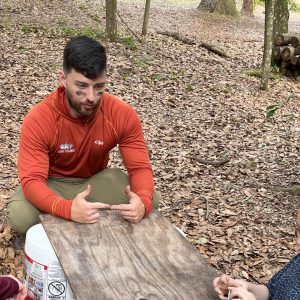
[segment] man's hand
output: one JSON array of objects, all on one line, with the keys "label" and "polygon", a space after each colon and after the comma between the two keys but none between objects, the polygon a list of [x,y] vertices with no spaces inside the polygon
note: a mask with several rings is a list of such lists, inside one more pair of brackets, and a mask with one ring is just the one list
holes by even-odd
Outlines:
[{"label": "man's hand", "polygon": [[96,223],[100,215],[99,213],[99,209],[109,209],[111,205],[105,203],[95,202],[91,203],[86,201],[86,197],[90,194],[91,189],[91,185],[88,185],[86,190],[78,194],[74,199],[72,203],[71,210],[71,220],[81,223],[86,223],[90,224],[92,223]]},{"label": "man's hand", "polygon": [[111,205],[111,209],[114,210],[119,210],[121,214],[121,215],[124,219],[129,221],[133,223],[137,223],[143,219],[145,212],[145,207],[142,201],[139,196],[138,196],[130,190],[130,186],[126,186],[125,191],[127,195],[128,195],[130,199],[130,203],[128,204]]},{"label": "man's hand", "polygon": [[213,286],[220,299],[225,300],[223,299],[228,299],[224,296],[228,293],[228,289],[231,287],[240,287],[246,290],[248,290],[248,284],[246,281],[237,279],[234,279],[227,275],[222,275],[219,277],[215,278],[213,282]]},{"label": "man's hand", "polygon": [[246,289],[242,287],[230,287],[229,289],[231,292],[230,299],[245,300],[256,300],[256,297]]},{"label": "man's hand", "polygon": [[27,290],[26,286],[15,277],[12,275],[4,275],[1,277],[9,277],[16,281],[18,283],[19,289],[18,293],[17,294],[14,298],[14,300],[25,300],[27,296]]}]

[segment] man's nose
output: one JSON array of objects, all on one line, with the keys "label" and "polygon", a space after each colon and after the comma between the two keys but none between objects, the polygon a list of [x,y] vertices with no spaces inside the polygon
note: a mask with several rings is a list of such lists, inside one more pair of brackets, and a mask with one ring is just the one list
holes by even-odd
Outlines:
[{"label": "man's nose", "polygon": [[96,98],[95,92],[93,88],[89,88],[86,95],[87,99],[91,102],[95,102]]}]

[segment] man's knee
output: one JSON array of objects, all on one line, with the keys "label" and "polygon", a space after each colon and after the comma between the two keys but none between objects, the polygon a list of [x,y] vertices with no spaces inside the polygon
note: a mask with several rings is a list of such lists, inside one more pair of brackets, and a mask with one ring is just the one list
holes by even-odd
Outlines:
[{"label": "man's knee", "polygon": [[111,179],[111,182],[115,184],[116,183],[124,184],[125,185],[129,184],[129,178],[127,174],[120,169],[118,168],[110,168],[112,169],[107,169],[103,172],[105,172],[105,176]]},{"label": "man's knee", "polygon": [[[129,183],[129,179],[128,175],[119,168],[110,168],[102,171],[97,174],[90,179],[88,183],[92,185],[92,192],[88,198],[88,201],[95,202],[101,202],[113,204],[128,203],[129,199],[125,192],[125,188]],[[154,191],[153,199],[152,204],[153,209],[157,209],[159,205],[159,197],[156,191]]]},{"label": "man's knee", "polygon": [[[119,184],[124,187],[129,184],[129,178],[127,174],[120,169],[118,168],[110,168],[112,169],[107,169],[103,172],[107,172],[106,175],[111,178],[111,182],[115,188],[117,182],[118,185]],[[152,203],[152,208],[154,209],[158,209],[160,199],[158,193],[155,191],[154,191]]]},{"label": "man's knee", "polygon": [[24,198],[22,191],[19,187],[17,189],[11,200],[7,205],[8,217],[8,221],[13,230],[18,233],[25,234],[30,227],[40,222],[39,219],[39,215],[41,212]]}]

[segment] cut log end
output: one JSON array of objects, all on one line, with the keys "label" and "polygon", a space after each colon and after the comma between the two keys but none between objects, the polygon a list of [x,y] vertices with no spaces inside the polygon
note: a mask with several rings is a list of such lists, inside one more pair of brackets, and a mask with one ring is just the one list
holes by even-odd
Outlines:
[{"label": "cut log end", "polygon": [[281,74],[285,76],[294,78],[299,82],[300,70],[300,35],[281,34],[277,34],[273,44],[271,62],[272,66],[277,66]]},{"label": "cut log end", "polygon": [[300,45],[300,37],[298,36],[292,36],[291,39],[291,45],[296,48],[297,47]]},{"label": "cut log end", "polygon": [[283,61],[289,61],[294,54],[295,48],[292,46],[287,46],[285,47],[284,47],[281,53],[281,57]]},{"label": "cut log end", "polygon": [[277,34],[276,38],[275,36],[275,40],[274,42],[275,46],[285,46],[290,44],[291,42],[291,36],[286,34]]}]

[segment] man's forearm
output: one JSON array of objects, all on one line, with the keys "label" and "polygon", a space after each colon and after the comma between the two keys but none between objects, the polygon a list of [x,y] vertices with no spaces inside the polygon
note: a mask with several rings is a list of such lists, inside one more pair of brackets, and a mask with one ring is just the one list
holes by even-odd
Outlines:
[{"label": "man's forearm", "polygon": [[45,182],[38,180],[32,180],[24,184],[21,180],[21,183],[24,195],[28,201],[36,207],[43,212],[52,214],[67,219],[71,220],[71,211],[72,201],[63,198],[58,195],[52,190],[49,188]]},{"label": "man's forearm", "polygon": [[253,283],[248,282],[248,291],[254,294],[257,300],[268,300],[269,298],[269,292],[268,288],[264,285],[253,284]]}]

